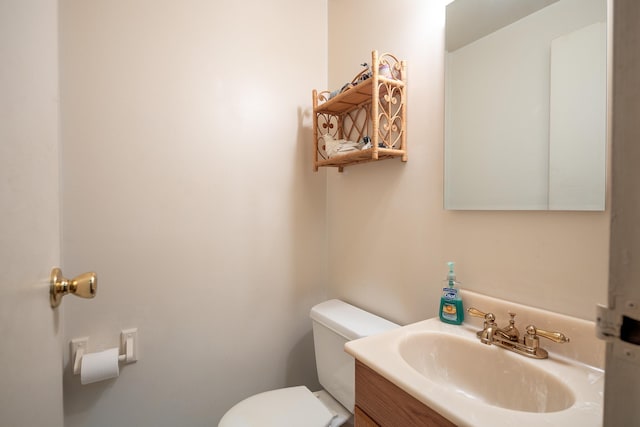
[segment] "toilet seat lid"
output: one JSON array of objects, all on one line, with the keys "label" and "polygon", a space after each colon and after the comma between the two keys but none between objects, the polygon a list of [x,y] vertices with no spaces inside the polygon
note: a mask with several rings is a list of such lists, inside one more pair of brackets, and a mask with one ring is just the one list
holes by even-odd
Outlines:
[{"label": "toilet seat lid", "polygon": [[236,404],[225,414],[217,427],[297,427],[301,426],[310,427],[327,427],[334,416],[309,389],[303,386],[298,386],[268,391],[254,395]]}]

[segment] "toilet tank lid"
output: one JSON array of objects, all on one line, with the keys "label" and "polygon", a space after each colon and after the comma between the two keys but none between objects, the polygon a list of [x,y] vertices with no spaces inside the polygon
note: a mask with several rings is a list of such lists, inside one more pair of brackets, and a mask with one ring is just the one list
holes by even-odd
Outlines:
[{"label": "toilet tank lid", "polygon": [[318,304],[311,309],[310,316],[313,320],[320,323],[349,340],[353,340],[400,327],[401,326],[366,311],[337,299],[333,299]]}]

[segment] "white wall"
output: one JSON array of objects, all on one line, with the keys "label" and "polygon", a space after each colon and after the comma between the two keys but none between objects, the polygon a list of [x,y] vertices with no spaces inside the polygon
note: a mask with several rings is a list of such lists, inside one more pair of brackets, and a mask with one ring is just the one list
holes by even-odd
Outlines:
[{"label": "white wall", "polygon": [[182,1],[102,1],[60,0],[63,163],[63,262],[70,275],[93,269],[99,274],[99,289],[95,300],[66,299],[66,339],[90,335],[89,351],[116,346],[121,328],[139,328],[140,362],[122,368],[119,379],[85,386],[65,370],[65,426],[214,426],[226,410],[242,398],[263,390],[301,384],[317,387],[308,309],[326,296],[325,173],[312,173],[311,88],[326,86],[327,52],[327,8],[325,0],[299,2],[295,0],[222,2]]},{"label": "white wall", "polygon": [[[401,323],[407,323],[436,315],[442,282],[446,274],[446,261],[456,261],[458,277],[467,289],[587,319],[594,319],[595,303],[606,301],[608,257],[609,209],[604,212],[458,212],[443,210],[443,115],[444,1],[401,0],[390,4],[379,0],[329,0],[329,83],[331,88],[339,87],[359,70],[359,63],[367,60],[371,50],[389,51],[408,61],[408,162],[390,161],[349,167],[341,174],[329,170],[327,206],[330,296],[342,298]],[[351,21],[355,16],[360,19],[356,31]]]},{"label": "white wall", "polygon": [[62,319],[60,310],[52,310],[49,303],[49,276],[51,269],[60,263],[59,139],[57,10],[55,1],[45,0],[0,1],[0,123],[0,338],[0,424],[4,427],[59,427],[63,426],[61,365]]}]

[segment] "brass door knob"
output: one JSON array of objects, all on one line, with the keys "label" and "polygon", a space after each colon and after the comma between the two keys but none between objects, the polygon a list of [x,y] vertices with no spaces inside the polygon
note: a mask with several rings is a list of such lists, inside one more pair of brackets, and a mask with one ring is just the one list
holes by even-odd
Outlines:
[{"label": "brass door knob", "polygon": [[52,308],[57,307],[61,302],[63,296],[70,293],[83,298],[94,298],[97,292],[97,274],[94,272],[88,272],[75,277],[69,280],[62,275],[62,271],[58,268],[53,268],[51,272],[50,281],[50,303]]}]

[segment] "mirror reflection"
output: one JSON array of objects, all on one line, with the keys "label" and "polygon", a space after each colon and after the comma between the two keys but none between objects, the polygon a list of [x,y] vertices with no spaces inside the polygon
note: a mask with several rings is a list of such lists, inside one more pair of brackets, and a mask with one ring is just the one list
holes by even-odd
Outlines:
[{"label": "mirror reflection", "polygon": [[607,2],[602,0],[456,0],[447,6],[445,100],[445,209],[478,210],[605,210],[606,101]]}]

